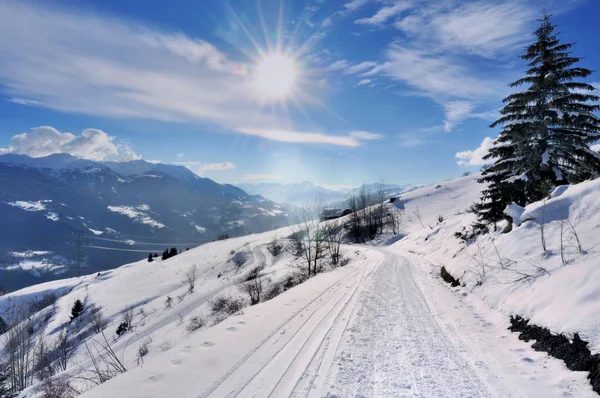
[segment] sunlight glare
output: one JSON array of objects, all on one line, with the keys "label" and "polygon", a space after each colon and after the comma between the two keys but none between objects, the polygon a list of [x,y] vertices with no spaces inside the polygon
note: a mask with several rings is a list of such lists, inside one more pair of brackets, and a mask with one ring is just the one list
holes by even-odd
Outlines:
[{"label": "sunlight glare", "polygon": [[297,69],[294,59],[284,54],[278,53],[270,53],[262,57],[258,62],[256,66],[255,85],[258,93],[270,99],[283,99],[290,96],[295,84],[297,75]]}]

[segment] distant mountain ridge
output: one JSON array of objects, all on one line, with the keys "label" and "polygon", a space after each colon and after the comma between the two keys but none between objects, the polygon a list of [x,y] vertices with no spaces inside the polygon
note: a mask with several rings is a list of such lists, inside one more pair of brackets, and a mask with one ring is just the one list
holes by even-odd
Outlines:
[{"label": "distant mountain ridge", "polygon": [[[249,183],[241,184],[238,185],[246,191],[258,194],[276,202],[290,204],[296,206],[303,206],[309,204],[321,204],[327,206],[333,205],[338,206],[342,205],[347,199],[352,189],[331,190],[317,185],[307,181],[304,182],[291,184],[271,183],[261,183],[253,184]],[[418,188],[418,186],[412,185],[382,184],[387,195],[391,196],[396,195]],[[365,184],[358,188],[364,187],[370,193],[375,192],[380,189],[381,184],[377,183]]]},{"label": "distant mountain ridge", "polygon": [[56,154],[40,158],[10,154],[0,156],[0,229],[0,285],[11,289],[53,278],[59,273],[63,277],[75,274],[78,249],[87,272],[112,268],[173,246],[183,249],[216,239],[221,234],[236,236],[274,229],[288,224],[288,215],[284,207],[259,195],[252,195],[237,187],[198,176],[185,167],[137,160],[129,162],[98,162],[77,158],[67,154]]}]

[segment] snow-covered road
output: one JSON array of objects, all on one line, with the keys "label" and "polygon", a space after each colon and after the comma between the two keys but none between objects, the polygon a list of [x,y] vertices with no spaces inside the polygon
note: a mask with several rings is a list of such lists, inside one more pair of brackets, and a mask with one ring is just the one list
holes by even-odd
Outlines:
[{"label": "snow-covered road", "polygon": [[[494,395],[477,368],[466,359],[457,345],[444,331],[434,316],[414,279],[413,264],[403,257],[386,252],[385,260],[376,268],[357,305],[356,314],[342,339],[338,352],[334,358],[324,384],[331,394],[341,397],[387,397],[408,396],[431,397],[488,397]],[[315,396],[323,396],[323,391],[316,392]]]},{"label": "snow-covered road", "polygon": [[193,343],[165,353],[144,369],[137,368],[88,392],[86,396],[127,396],[127,386],[136,385],[136,397],[186,396],[197,397],[526,397],[593,396],[584,375],[565,371],[560,362],[538,353],[509,333],[500,318],[489,321],[494,315],[479,314],[463,300],[464,293],[453,292],[426,271],[429,264],[417,256],[380,248],[361,248],[366,260],[315,278],[270,302],[245,310],[243,315],[233,317],[197,336]]}]

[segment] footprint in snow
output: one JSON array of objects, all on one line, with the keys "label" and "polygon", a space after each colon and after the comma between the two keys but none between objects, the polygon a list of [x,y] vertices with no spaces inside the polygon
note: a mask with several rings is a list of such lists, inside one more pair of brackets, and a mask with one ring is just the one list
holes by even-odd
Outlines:
[{"label": "footprint in snow", "polygon": [[233,331],[231,332],[238,330],[234,327],[230,327],[226,329],[229,331]]},{"label": "footprint in snow", "polygon": [[153,382],[157,382],[165,378],[165,375],[163,374],[156,374],[158,375],[154,375],[147,378],[147,380]]},{"label": "footprint in snow", "polygon": [[202,345],[206,347],[210,347],[215,345],[214,344],[213,342],[206,341],[208,342],[204,342]]},{"label": "footprint in snow", "polygon": [[183,362],[179,359],[175,359],[171,361],[172,363],[176,365],[179,365]]},{"label": "footprint in snow", "polygon": [[526,357],[521,358],[521,361],[524,362],[531,363],[535,362],[532,358]]}]

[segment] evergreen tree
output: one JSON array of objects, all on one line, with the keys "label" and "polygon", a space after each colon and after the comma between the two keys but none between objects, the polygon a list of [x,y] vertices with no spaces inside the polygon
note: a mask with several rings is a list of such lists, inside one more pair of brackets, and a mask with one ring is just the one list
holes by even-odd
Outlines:
[{"label": "evergreen tree", "polygon": [[482,202],[478,207],[480,220],[490,222],[502,220],[504,207],[512,202],[522,205],[543,199],[553,187],[562,184],[577,183],[594,176],[600,172],[600,155],[590,149],[590,145],[600,139],[600,119],[593,114],[600,109],[596,103],[600,97],[590,94],[594,87],[586,83],[576,80],[588,77],[592,72],[588,69],[575,66],[581,59],[571,56],[571,44],[561,44],[554,33],[555,27],[547,14],[535,34],[537,41],[529,47],[522,58],[529,62],[526,76],[510,84],[510,88],[527,85],[527,89],[509,96],[504,100],[505,106],[501,111],[501,116],[491,127],[502,125],[502,130],[493,147],[484,159],[496,159],[495,163],[483,172],[479,182],[490,184],[483,194]]},{"label": "evergreen tree", "polygon": [[150,253],[148,257],[148,262],[153,262],[154,260],[152,253]]},{"label": "evergreen tree", "polygon": [[84,306],[81,300],[77,299],[74,304],[71,311],[71,321],[72,321],[78,317],[80,316],[84,309]]}]

